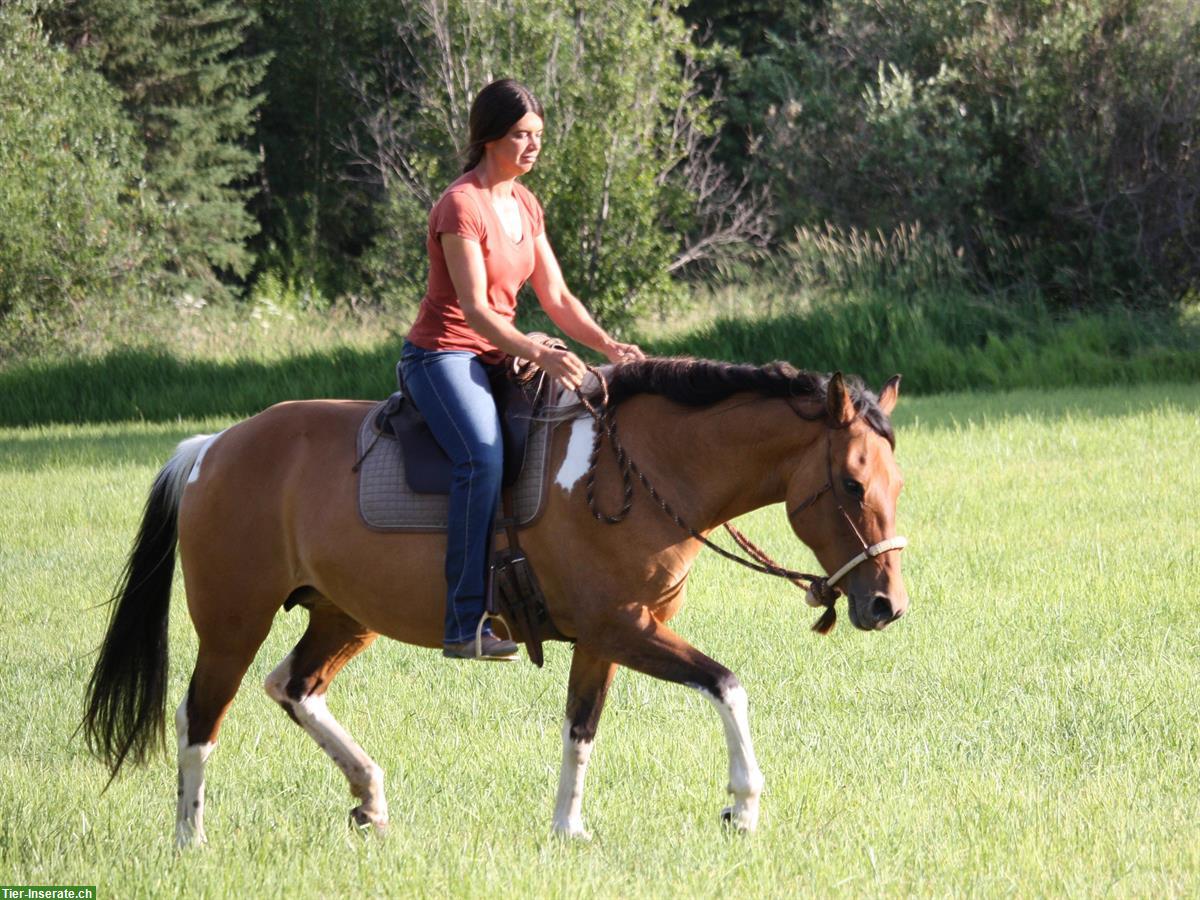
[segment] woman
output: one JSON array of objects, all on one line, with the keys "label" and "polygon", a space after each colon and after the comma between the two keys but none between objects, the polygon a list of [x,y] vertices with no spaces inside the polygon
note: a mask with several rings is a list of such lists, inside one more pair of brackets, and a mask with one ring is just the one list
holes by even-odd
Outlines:
[{"label": "woman", "polygon": [[563,333],[615,361],[644,358],[638,346],[613,341],[567,288],[543,228],[543,210],[536,199],[517,179],[532,169],[541,147],[544,109],[527,88],[508,78],[485,86],[471,106],[465,173],[448,187],[431,211],[427,239],[430,267],[428,289],[402,351],[401,367],[408,392],[455,466],[449,502],[448,546],[445,568],[448,589],[443,653],[452,658],[515,659],[517,645],[486,630],[477,648],[474,634],[484,611],[486,578],[503,467],[500,425],[489,382],[489,369],[509,355],[531,360],[571,391],[579,387],[587,369],[575,353],[552,349],[529,339],[513,326],[518,290],[529,279],[544,310]]}]

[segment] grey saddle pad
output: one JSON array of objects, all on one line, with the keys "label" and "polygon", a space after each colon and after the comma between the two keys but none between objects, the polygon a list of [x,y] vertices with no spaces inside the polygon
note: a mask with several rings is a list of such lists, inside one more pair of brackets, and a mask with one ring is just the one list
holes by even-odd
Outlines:
[{"label": "grey saddle pad", "polygon": [[[370,529],[382,531],[444,531],[447,526],[448,499],[446,495],[413,492],[408,485],[405,475],[403,455],[399,441],[386,437],[375,440],[377,435],[373,424],[384,405],[385,401],[371,407],[358,428],[356,458],[362,458],[359,479],[358,501],[361,518]],[[526,450],[525,465],[512,490],[515,515],[519,528],[529,525],[540,515],[545,496],[551,425],[535,420],[531,425]]]}]

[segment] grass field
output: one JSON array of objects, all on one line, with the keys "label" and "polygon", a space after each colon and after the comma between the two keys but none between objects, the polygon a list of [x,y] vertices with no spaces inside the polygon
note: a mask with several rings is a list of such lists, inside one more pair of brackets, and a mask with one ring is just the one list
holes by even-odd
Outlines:
[{"label": "grass field", "polygon": [[[173,849],[174,758],[126,774],[102,795],[106,774],[71,736],[106,613],[102,608],[131,541],[150,479],[178,438],[223,425],[221,420],[41,427],[0,431],[0,884],[95,884],[101,896],[620,896],[946,895],[1195,896],[1200,890],[1200,753],[1197,496],[1200,485],[1200,394],[1190,385],[928,397],[900,402],[898,455],[908,483],[900,506],[911,615],[881,635],[857,633],[845,621],[826,639],[807,631],[814,615],[794,592],[705,554],[698,563],[677,630],[739,674],[750,694],[752,727],[767,784],[758,834],[725,835],[715,821],[724,799],[726,756],[718,718],[699,694],[620,672],[600,728],[583,805],[593,842],[565,845],[549,837],[569,650],[550,645],[545,669],[452,664],[427,651],[381,642],[353,663],[331,690],[331,708],[385,770],[394,827],[386,839],[361,839],[345,826],[350,799],[340,774],[261,692],[261,681],[303,631],[303,612],[282,615],[235,702],[208,770],[207,849],[181,856]],[[773,508],[741,523],[778,558],[804,569],[811,562]],[[172,608],[172,707],[184,690],[196,644],[178,591]]]}]

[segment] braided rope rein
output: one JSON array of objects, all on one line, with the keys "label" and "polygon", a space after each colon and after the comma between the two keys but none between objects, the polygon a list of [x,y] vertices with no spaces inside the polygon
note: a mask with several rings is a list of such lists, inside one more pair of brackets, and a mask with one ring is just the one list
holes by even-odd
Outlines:
[{"label": "braided rope rein", "polygon": [[[868,557],[869,551],[864,542],[864,553],[842,569],[834,579],[789,569],[780,565],[729,522],[722,525],[738,546],[753,559],[745,559],[715,543],[685,522],[669,503],[655,488],[619,442],[614,411],[610,405],[607,381],[601,371],[589,366],[589,370],[599,383],[601,394],[599,409],[591,403],[580,387],[576,392],[582,405],[595,421],[596,426],[585,482],[586,499],[593,518],[605,524],[619,524],[628,516],[632,508],[635,476],[665,514],[682,530],[721,556],[756,572],[782,578],[806,590],[806,601],[810,606],[825,607],[824,612],[811,629],[820,634],[827,634],[836,624],[837,616],[835,604],[840,592],[831,584]],[[595,495],[596,474],[601,448],[606,437],[622,479],[623,493],[622,507],[615,513],[609,514],[600,511]],[[833,486],[828,484],[793,510],[792,515],[810,505]]]}]

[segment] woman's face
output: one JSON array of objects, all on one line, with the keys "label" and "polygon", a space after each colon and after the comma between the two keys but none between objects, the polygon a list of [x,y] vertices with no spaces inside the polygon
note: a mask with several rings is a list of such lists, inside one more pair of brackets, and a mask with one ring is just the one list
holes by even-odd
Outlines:
[{"label": "woman's face", "polygon": [[491,164],[498,167],[506,173],[517,175],[524,174],[531,170],[537,159],[541,146],[543,127],[543,120],[535,113],[530,112],[525,115],[512,126],[504,137],[486,144],[485,151]]}]

